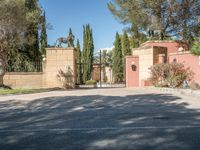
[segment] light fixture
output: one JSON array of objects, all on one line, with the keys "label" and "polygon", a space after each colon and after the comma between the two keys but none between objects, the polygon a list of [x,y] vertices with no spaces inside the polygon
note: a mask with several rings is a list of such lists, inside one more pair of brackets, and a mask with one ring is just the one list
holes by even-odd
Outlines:
[{"label": "light fixture", "polygon": [[131,64],[132,71],[136,71],[137,67],[138,66],[136,66],[134,61],[132,61]]}]

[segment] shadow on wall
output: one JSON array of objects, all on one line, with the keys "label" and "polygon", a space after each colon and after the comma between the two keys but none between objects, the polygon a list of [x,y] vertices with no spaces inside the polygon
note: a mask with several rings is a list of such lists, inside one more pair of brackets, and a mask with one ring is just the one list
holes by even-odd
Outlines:
[{"label": "shadow on wall", "polygon": [[62,83],[62,86],[66,89],[70,89],[74,88],[75,82],[74,84],[74,80],[73,69],[72,71],[71,67],[68,67],[66,72],[60,69],[57,76],[58,80]]},{"label": "shadow on wall", "polygon": [[0,102],[0,149],[6,150],[11,149],[19,150],[26,149],[60,149],[75,150],[80,149],[95,150],[99,149],[120,150],[124,149],[143,150],[178,150],[199,149],[200,129],[196,127],[192,128],[180,127],[181,126],[199,126],[200,122],[200,112],[186,108],[187,103],[182,103],[176,104],[175,101],[182,98],[166,94],[147,94],[143,95],[132,95],[124,97],[116,96],[103,96],[101,95],[85,96],[52,97],[41,99],[37,99],[31,102],[24,102],[13,100]]}]

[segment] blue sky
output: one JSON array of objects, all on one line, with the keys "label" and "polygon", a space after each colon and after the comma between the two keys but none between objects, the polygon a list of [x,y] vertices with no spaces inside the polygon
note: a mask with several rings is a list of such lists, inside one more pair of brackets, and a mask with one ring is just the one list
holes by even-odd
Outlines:
[{"label": "blue sky", "polygon": [[107,8],[107,3],[111,0],[40,0],[40,3],[45,11],[46,11],[47,22],[51,24],[53,27],[53,29],[48,31],[48,40],[49,44],[54,44],[56,40],[58,37],[67,36],[68,32],[68,29],[71,27],[75,36],[80,40],[82,46],[83,32],[83,25],[89,23],[91,26],[93,30],[94,42],[95,46],[95,50],[98,50],[102,48],[112,47],[116,32],[120,32],[121,33],[124,27],[124,25],[120,24],[113,16]]}]

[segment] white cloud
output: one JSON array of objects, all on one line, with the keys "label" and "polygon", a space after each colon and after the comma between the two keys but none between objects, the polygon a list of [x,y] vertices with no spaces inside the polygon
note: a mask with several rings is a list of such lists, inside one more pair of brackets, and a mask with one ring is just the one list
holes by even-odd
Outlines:
[{"label": "white cloud", "polygon": [[113,50],[114,46],[113,46],[109,48],[108,47],[106,48],[102,48],[99,50],[105,50],[109,51]]}]

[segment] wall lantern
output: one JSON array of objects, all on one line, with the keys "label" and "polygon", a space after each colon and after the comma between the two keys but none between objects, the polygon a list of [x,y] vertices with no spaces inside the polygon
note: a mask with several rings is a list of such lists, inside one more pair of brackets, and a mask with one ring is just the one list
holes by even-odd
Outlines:
[{"label": "wall lantern", "polygon": [[132,61],[131,64],[132,71],[136,71],[137,70],[137,66],[136,66],[134,61]]}]

